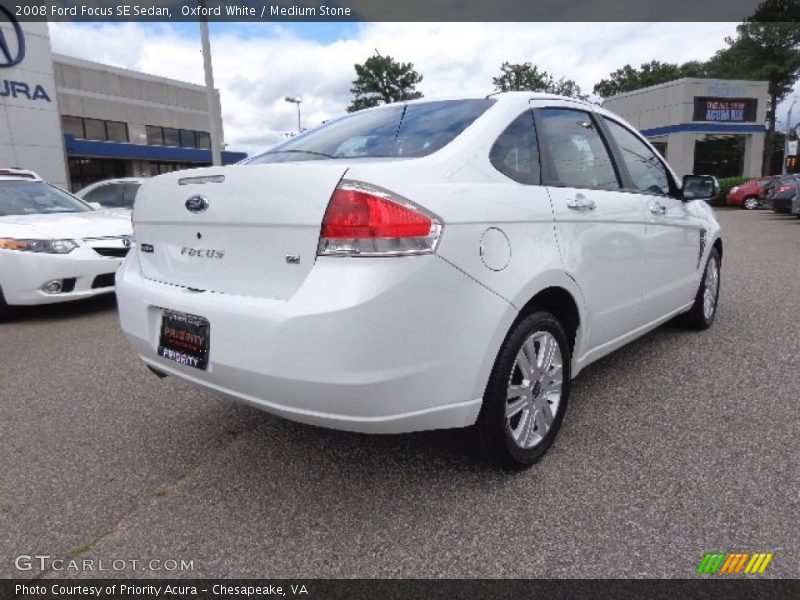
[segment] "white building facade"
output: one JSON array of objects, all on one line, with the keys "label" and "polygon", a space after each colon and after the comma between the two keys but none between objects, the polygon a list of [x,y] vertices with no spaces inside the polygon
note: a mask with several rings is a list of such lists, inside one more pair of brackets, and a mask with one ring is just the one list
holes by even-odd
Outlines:
[{"label": "white building facade", "polygon": [[[19,167],[33,170],[52,183],[74,191],[93,182],[114,177],[148,176],[179,169],[211,164],[210,133],[212,117],[222,133],[222,121],[218,107],[213,115],[209,109],[205,87],[93,62],[52,54],[47,23],[18,22],[0,8],[0,167]],[[223,152],[223,164],[233,163],[245,157],[243,153]]]},{"label": "white building facade", "polygon": [[761,175],[765,136],[765,126],[768,101],[768,81],[756,81],[685,78],[670,82],[610,97],[603,102],[603,106],[623,117],[640,130],[664,155],[679,176],[695,173],[716,175],[722,177],[737,175],[756,177]]}]

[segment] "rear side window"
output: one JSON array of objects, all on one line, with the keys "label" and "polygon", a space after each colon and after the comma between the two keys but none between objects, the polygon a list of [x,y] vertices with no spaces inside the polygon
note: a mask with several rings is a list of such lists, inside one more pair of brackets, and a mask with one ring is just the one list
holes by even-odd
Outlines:
[{"label": "rear side window", "polygon": [[118,184],[105,184],[89,192],[84,199],[87,202],[96,202],[106,207],[118,207],[123,206],[122,190],[122,186]]},{"label": "rear side window", "polygon": [[496,169],[511,179],[523,184],[536,185],[540,183],[540,169],[537,143],[532,111],[528,109],[514,120],[496,140],[490,152],[490,161]]},{"label": "rear side window", "polygon": [[280,144],[268,152],[246,160],[241,164],[257,164],[306,160],[322,160],[342,158],[405,158],[426,156],[440,149],[452,141],[489,108],[496,101],[489,99],[466,99],[468,100],[438,101],[390,105],[382,109],[361,111],[334,121]]},{"label": "rear side window", "polygon": [[620,189],[620,184],[608,151],[589,113],[578,110],[554,108],[546,108],[537,111],[537,130],[542,154],[543,180],[546,185],[586,188],[611,189]]},{"label": "rear side window", "polygon": [[653,151],[641,140],[626,128],[612,120],[602,117],[611,135],[619,148],[635,189],[647,193],[663,195],[670,195],[670,179],[665,166]]},{"label": "rear side window", "polygon": [[137,183],[124,183],[123,186],[123,201],[124,207],[128,208],[132,208],[133,206],[136,194],[141,184]]}]

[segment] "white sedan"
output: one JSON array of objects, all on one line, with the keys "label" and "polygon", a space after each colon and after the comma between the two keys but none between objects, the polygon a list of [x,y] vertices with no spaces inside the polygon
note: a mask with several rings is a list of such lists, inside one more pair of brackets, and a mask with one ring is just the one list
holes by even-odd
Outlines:
[{"label": "white sedan", "polygon": [[137,192],[145,178],[137,177],[127,177],[99,181],[91,184],[76,192],[75,195],[99,210],[103,210],[122,213],[129,218]]},{"label": "white sedan", "polygon": [[114,274],[131,246],[131,225],[128,217],[96,211],[72,195],[33,176],[23,175],[21,171],[0,170],[0,320],[8,317],[12,306],[52,303],[85,298],[114,291]]},{"label": "white sedan", "polygon": [[139,191],[133,217],[137,245],[116,276],[121,325],[140,357],[153,369],[289,419],[345,430],[389,433],[470,426],[486,455],[516,467],[527,467],[539,459],[554,440],[566,411],[571,381],[587,365],[678,315],[697,330],[711,326],[716,316],[722,253],[721,229],[705,199],[715,194],[713,178],[688,175],[681,183],[657,151],[624,120],[595,105],[571,99],[522,92],[506,94],[398,103],[358,112],[294,138],[239,165],[170,173],[146,182]]}]

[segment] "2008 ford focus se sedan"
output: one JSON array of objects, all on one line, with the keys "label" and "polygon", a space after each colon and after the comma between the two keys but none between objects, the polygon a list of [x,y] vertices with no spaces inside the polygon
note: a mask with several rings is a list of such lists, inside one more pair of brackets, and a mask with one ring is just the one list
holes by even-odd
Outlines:
[{"label": "2008 ford focus se sedan", "polygon": [[570,99],[521,92],[488,96],[391,104],[337,119],[237,165],[171,173],[144,183],[133,212],[135,247],[116,276],[121,326],[145,363],[160,374],[168,374],[289,419],[338,429],[377,433],[395,433],[438,428],[471,427],[487,456],[518,468],[534,464],[550,446],[564,417],[572,378],[592,362],[678,315],[690,326],[701,330],[713,324],[717,308],[722,250],[720,228],[705,200],[716,192],[713,177],[686,176],[681,183],[651,145],[623,120],[596,106]]}]

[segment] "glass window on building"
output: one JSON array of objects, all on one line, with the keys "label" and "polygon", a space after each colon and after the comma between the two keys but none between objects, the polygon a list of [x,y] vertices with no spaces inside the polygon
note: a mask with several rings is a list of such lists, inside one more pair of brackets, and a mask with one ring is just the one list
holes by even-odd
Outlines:
[{"label": "glass window on building", "polygon": [[80,139],[84,138],[83,123],[83,119],[79,117],[69,116],[62,116],[62,128],[64,134],[72,135],[76,138]]},{"label": "glass window on building", "polygon": [[163,130],[164,136],[164,145],[167,146],[179,147],[181,145],[180,140],[180,135],[178,129],[168,128],[165,127]]},{"label": "glass window on building", "polygon": [[147,125],[146,129],[147,145],[164,145],[163,127]]},{"label": "glass window on building", "polygon": [[187,148],[196,148],[196,138],[195,131],[181,129],[179,133],[180,137],[180,146]]},{"label": "glass window on building", "polygon": [[210,149],[211,145],[210,135],[208,132],[164,127],[151,125],[147,125],[146,129],[148,145],[160,145],[189,148]]},{"label": "glass window on building", "polygon": [[210,135],[208,132],[198,131],[196,133],[197,144],[197,148],[204,149],[211,149],[211,144]]},{"label": "glass window on building", "polygon": [[103,120],[87,118],[83,118],[84,123],[85,139],[105,141],[107,138],[105,123]]},{"label": "glass window on building", "polygon": [[70,180],[70,187],[71,191],[77,191],[93,183],[107,179],[132,176],[132,162],[114,159],[106,159],[83,157],[70,157],[68,161]]},{"label": "glass window on building", "polygon": [[128,127],[126,123],[113,121],[106,121],[107,139],[108,141],[121,142],[129,142],[128,131]]},{"label": "glass window on building", "polygon": [[208,163],[183,163],[169,162],[151,161],[149,164],[150,175],[154,176],[175,171],[196,168],[211,165]]}]

